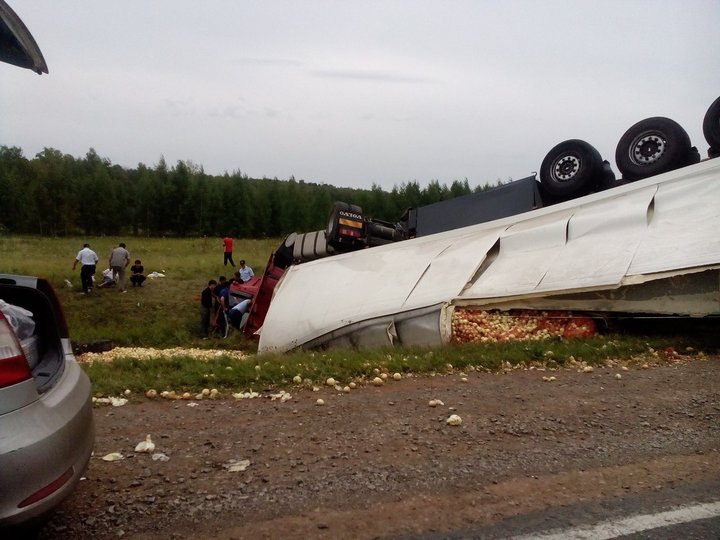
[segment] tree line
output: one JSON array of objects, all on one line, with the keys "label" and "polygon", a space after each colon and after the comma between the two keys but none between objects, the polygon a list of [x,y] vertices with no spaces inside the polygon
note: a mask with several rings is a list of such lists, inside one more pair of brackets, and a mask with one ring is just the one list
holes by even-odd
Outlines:
[{"label": "tree line", "polygon": [[485,186],[470,189],[467,179],[453,181],[449,187],[436,181],[421,189],[417,181],[403,183],[388,192],[375,185],[370,189],[345,188],[296,180],[254,179],[238,171],[218,176],[207,175],[201,166],[183,160],[170,167],[163,158],[153,168],[140,163],[134,170],[113,164],[90,149],[83,158],[77,158],[48,147],[29,160],[18,147],[0,146],[0,232],[49,236],[87,235],[183,236],[233,236],[239,238],[278,237],[294,231],[302,232],[323,229],[333,202],[337,200],[361,206],[367,216],[395,222],[407,208],[425,205],[489,188]]}]

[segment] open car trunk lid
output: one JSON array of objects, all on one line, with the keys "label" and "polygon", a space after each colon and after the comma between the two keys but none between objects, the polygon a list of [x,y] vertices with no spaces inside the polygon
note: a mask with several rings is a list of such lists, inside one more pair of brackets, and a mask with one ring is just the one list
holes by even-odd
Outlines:
[{"label": "open car trunk lid", "polygon": [[39,74],[48,73],[47,65],[40,49],[30,32],[23,22],[4,0],[0,0],[0,61],[32,70]]}]

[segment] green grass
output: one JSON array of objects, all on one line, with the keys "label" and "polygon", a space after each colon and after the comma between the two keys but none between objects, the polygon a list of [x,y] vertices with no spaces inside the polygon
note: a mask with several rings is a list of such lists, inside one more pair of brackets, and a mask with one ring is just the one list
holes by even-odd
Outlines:
[{"label": "green grass", "polygon": [[[233,271],[223,266],[221,239],[108,238],[46,238],[0,235],[0,272],[44,276],[55,286],[67,317],[72,339],[76,344],[110,339],[116,346],[133,346],[153,348],[194,347],[245,351],[249,355],[243,361],[225,355],[206,361],[189,358],[123,358],[110,363],[83,364],[93,383],[94,393],[102,395],[116,395],[127,389],[140,394],[149,388],[196,393],[205,388],[216,388],[222,392],[290,386],[294,376],[300,375],[305,385],[320,384],[331,376],[343,384],[352,380],[363,382],[377,376],[376,372],[426,374],[447,372],[449,364],[456,370],[498,370],[513,366],[543,365],[551,368],[564,366],[573,358],[591,364],[601,364],[615,359],[665,361],[665,354],[652,354],[670,347],[683,354],[688,348],[714,355],[720,348],[720,334],[715,326],[701,331],[689,331],[685,328],[671,327],[669,333],[650,332],[606,335],[587,340],[553,340],[542,342],[514,342],[499,344],[453,346],[433,350],[415,349],[337,350],[322,352],[296,352],[280,355],[255,356],[256,344],[235,331],[228,339],[202,340],[199,334],[199,295],[208,280]],[[121,294],[115,289],[97,290],[90,296],[80,295],[79,270],[71,271],[74,257],[84,242],[89,242],[103,262],[120,241],[126,242],[132,259],[141,258],[147,272],[160,271],[167,277],[147,281],[142,288],[129,288],[127,294]],[[234,251],[236,261],[243,257],[259,275],[279,239],[255,240],[235,240]],[[73,288],[66,287],[65,279],[72,281]]]},{"label": "green grass", "polygon": [[[208,347],[214,343],[200,342],[198,305],[200,293],[209,279],[224,275],[230,277],[235,269],[223,266],[223,250],[220,238],[167,239],[163,238],[46,238],[22,236],[0,236],[0,272],[40,276],[49,280],[56,290],[64,309],[73,341],[82,343],[110,339],[115,345],[154,347],[198,345]],[[84,242],[89,242],[100,258],[96,279],[100,280],[102,270],[106,268],[109,251],[121,241],[126,243],[133,261],[140,258],[148,274],[154,271],[164,273],[166,278],[148,279],[141,289],[128,287],[128,293],[120,295],[117,289],[96,289],[91,296],[80,295],[79,266],[72,272],[74,258]],[[270,254],[279,243],[281,239],[250,240],[234,239],[234,258],[237,263],[243,257],[258,275],[262,272]],[[252,348],[253,344],[244,342],[238,332],[234,334],[232,345]],[[74,285],[70,289],[64,280],[68,280]]]},{"label": "green grass", "polygon": [[684,355],[698,356],[701,351],[717,352],[718,343],[709,343],[705,337],[648,336],[601,336],[586,340],[552,340],[541,342],[517,342],[490,344],[471,344],[434,349],[386,349],[352,350],[342,349],[311,352],[297,352],[260,356],[250,355],[243,359],[220,356],[206,361],[185,357],[169,359],[154,358],[148,359],[120,358],[111,363],[97,362],[83,366],[91,377],[96,395],[118,395],[128,388],[137,396],[152,388],[159,392],[173,390],[178,393],[189,392],[194,395],[204,388],[216,388],[226,395],[232,392],[285,388],[293,386],[293,378],[299,375],[304,386],[322,385],[330,376],[343,385],[353,381],[364,384],[382,373],[424,375],[463,371],[481,371],[492,372],[530,367],[552,369],[582,365],[653,364],[671,362],[675,359],[664,351],[669,347]]}]

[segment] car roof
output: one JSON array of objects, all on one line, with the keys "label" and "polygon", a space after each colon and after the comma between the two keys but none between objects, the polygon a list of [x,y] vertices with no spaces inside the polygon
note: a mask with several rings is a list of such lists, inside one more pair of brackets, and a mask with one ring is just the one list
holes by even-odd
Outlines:
[{"label": "car roof", "polygon": [[7,4],[4,0],[0,0],[0,61],[32,70],[39,74],[48,73],[48,67],[38,45],[28,29],[19,17]]}]

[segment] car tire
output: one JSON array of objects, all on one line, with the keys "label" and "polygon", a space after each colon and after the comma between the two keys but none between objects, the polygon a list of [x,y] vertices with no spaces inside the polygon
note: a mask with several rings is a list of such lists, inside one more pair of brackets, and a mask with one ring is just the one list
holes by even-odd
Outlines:
[{"label": "car tire", "polygon": [[649,177],[676,169],[689,163],[693,159],[690,139],[686,131],[676,122],[668,118],[660,117],[651,117],[638,122],[626,131],[621,138],[616,149],[616,160],[617,166],[625,179],[633,181]]},{"label": "car tire", "polygon": [[715,150],[713,157],[717,156],[720,145],[720,96],[711,104],[705,115],[703,122],[703,130],[704,136],[711,149]]},{"label": "car tire", "polygon": [[543,160],[540,171],[540,180],[545,191],[554,197],[566,200],[585,195],[595,190],[599,183],[604,177],[603,160],[598,151],[590,144],[582,140],[572,139],[560,143],[551,149]]}]

